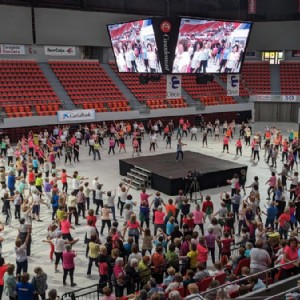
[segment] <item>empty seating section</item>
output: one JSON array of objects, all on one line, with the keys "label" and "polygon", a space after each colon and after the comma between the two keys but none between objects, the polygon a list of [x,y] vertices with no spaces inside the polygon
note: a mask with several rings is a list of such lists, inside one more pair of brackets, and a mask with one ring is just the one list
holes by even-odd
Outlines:
[{"label": "empty seating section", "polygon": [[48,115],[55,114],[61,103],[39,67],[36,61],[24,60],[0,60],[0,100],[1,106],[6,113],[8,117],[17,117],[32,116],[35,110],[39,113],[38,109],[39,105],[43,105],[43,115]]},{"label": "empty seating section", "polygon": [[84,108],[95,108],[96,112],[115,111],[129,111],[130,107],[127,98],[126,100],[120,91],[102,68],[98,61],[49,61],[50,66],[60,81],[66,91],[74,103],[83,107]]},{"label": "empty seating section", "polygon": [[222,86],[220,86],[215,80],[211,83],[203,84],[197,84],[195,80],[195,76],[183,76],[182,84],[184,89],[190,94],[193,99],[198,100],[203,104],[208,105],[231,104],[237,103],[232,97],[226,96],[226,92]]},{"label": "empty seating section", "polygon": [[115,63],[111,63],[111,66],[114,70],[118,74],[120,78],[127,86],[135,96],[139,102],[144,103],[151,109],[175,108],[179,108],[186,107],[187,105],[183,98],[173,99],[166,99],[166,79],[162,76],[160,80],[155,82],[149,81],[149,83],[145,85],[140,84],[139,79],[139,74],[131,73],[118,73]]},{"label": "empty seating section", "polygon": [[286,95],[299,95],[300,93],[300,63],[298,62],[281,62],[280,65],[280,74],[281,90],[281,94]]},{"label": "empty seating section", "polygon": [[269,94],[271,93],[270,76],[270,66],[269,62],[266,62],[263,61],[259,62],[245,62],[242,68],[241,78],[242,86],[246,87],[249,91],[249,95]]}]

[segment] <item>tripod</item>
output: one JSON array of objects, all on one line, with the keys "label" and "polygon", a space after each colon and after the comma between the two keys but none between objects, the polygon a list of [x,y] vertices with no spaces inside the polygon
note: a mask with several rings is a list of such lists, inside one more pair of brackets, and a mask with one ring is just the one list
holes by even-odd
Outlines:
[{"label": "tripod", "polygon": [[[197,205],[197,200],[203,201],[203,197],[200,188],[199,181],[197,179],[193,179],[193,180],[187,193],[188,194],[190,194],[190,199],[193,203],[193,200]],[[199,198],[197,198],[197,193],[199,193]],[[195,197],[195,199],[193,199],[193,198],[193,193]]]}]

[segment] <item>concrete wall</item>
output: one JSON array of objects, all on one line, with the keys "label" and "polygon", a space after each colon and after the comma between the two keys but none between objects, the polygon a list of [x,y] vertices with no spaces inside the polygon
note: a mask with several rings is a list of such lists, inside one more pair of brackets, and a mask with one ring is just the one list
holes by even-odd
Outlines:
[{"label": "concrete wall", "polygon": [[[96,113],[96,117],[95,122],[103,121],[118,120],[129,120],[149,118],[166,117],[173,117],[177,116],[207,114],[211,113],[226,112],[239,112],[253,110],[253,103],[248,103],[246,104],[220,105],[218,106],[206,106],[204,110],[197,110],[193,107],[173,109],[163,109],[151,110],[149,114],[142,114],[137,111],[122,112],[118,112]],[[64,124],[72,124],[85,123],[80,121],[70,122],[58,122],[57,117],[55,116],[32,116],[34,117],[12,118],[5,118],[3,124],[0,124],[0,129],[11,128],[15,128],[20,127],[21,123],[22,127],[37,126],[47,125]]]}]

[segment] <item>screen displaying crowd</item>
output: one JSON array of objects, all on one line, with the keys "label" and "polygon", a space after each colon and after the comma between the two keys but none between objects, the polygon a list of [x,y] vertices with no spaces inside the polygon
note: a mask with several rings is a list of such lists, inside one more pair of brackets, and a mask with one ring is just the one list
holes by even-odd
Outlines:
[{"label": "screen displaying crowd", "polygon": [[172,73],[239,73],[243,60],[246,46],[252,24],[236,22],[208,20],[190,19],[182,18],[181,20],[176,50],[176,54],[173,66]]},{"label": "screen displaying crowd", "polygon": [[108,29],[115,57],[119,72],[155,73],[162,73],[161,66],[158,56],[158,50],[153,28],[152,19],[146,19],[120,24],[108,25]]}]

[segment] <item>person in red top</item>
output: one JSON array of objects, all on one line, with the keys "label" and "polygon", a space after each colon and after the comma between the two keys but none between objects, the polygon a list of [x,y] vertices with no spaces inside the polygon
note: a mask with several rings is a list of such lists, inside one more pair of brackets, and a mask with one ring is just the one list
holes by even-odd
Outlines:
[{"label": "person in red top", "polygon": [[208,250],[206,246],[205,239],[204,237],[200,237],[199,239],[199,243],[197,245],[197,250],[198,254],[197,261],[201,263],[206,266],[207,266],[208,254]]},{"label": "person in red top", "polygon": [[168,135],[168,134],[170,131],[169,127],[167,124],[164,129],[164,135],[163,137],[164,141],[165,139]]},{"label": "person in red top", "polygon": [[154,235],[158,234],[157,233],[158,228],[161,228],[165,233],[165,214],[162,210],[162,206],[159,206],[157,210],[154,213]]},{"label": "person in red top", "polygon": [[226,136],[224,136],[223,141],[223,154],[226,148],[227,152],[228,154],[229,152],[229,138]]},{"label": "person in red top", "polygon": [[163,253],[163,247],[161,246],[157,246],[156,249],[155,253],[152,255],[151,259],[153,267],[154,267],[153,270],[152,276],[155,280],[157,284],[162,284],[163,282],[163,277],[165,266],[165,259]]},{"label": "person in red top", "polygon": [[271,135],[270,131],[266,131],[265,135],[265,139],[270,141],[271,137]]},{"label": "person in red top", "polygon": [[4,282],[3,277],[5,272],[7,271],[8,265],[6,265],[3,257],[0,257],[0,299],[2,298],[3,288],[4,286]]},{"label": "person in red top", "polygon": [[168,219],[172,216],[175,217],[176,213],[176,207],[177,206],[173,205],[173,201],[174,200],[170,199],[169,198],[168,203],[169,204],[165,205],[166,212]]},{"label": "person in red top", "polygon": [[230,249],[232,242],[233,244],[235,240],[234,239],[229,237],[229,232],[224,232],[224,238],[219,240],[218,239],[218,243],[221,247],[221,252],[223,256],[227,256],[227,259],[229,259],[231,255],[231,249]]},{"label": "person in red top", "polygon": [[192,212],[190,213],[186,216],[183,219],[183,224],[187,224],[190,230],[193,231],[195,226],[193,217],[194,217],[193,213]]},{"label": "person in red top", "polygon": [[203,201],[202,210],[205,214],[204,220],[205,222],[206,216],[207,216],[211,222],[211,216],[213,213],[214,208],[213,204],[211,200],[211,197],[208,195],[207,195],[204,202]]},{"label": "person in red top", "polygon": [[94,214],[94,210],[93,209],[89,209],[88,211],[88,215],[86,219],[88,225],[89,220],[91,220],[92,221],[91,226],[96,228],[97,218]]},{"label": "person in red top", "polygon": [[[298,259],[298,241],[296,237],[295,237],[288,239],[288,245],[284,248],[283,253],[283,257],[280,263],[285,264],[289,262],[289,261],[293,261]],[[289,277],[299,273],[300,270],[299,265],[299,261],[292,263],[281,267],[281,271],[280,280],[285,279]]]},{"label": "person in red top", "polygon": [[236,154],[237,156],[239,152],[241,157],[242,155],[242,143],[241,138],[238,138],[237,142],[236,140]]},{"label": "person in red top", "polygon": [[35,174],[32,169],[29,169],[28,176],[28,180],[29,184],[36,182],[35,181]]},{"label": "person in red top", "polygon": [[287,240],[288,231],[290,227],[290,213],[289,208],[286,208],[283,214],[281,214],[275,223],[279,223],[279,230],[280,238],[282,239],[284,235],[284,239]]},{"label": "person in red top", "polygon": [[62,187],[62,191],[65,191],[67,194],[68,188],[67,178],[71,178],[72,180],[72,177],[67,175],[67,173],[65,169],[62,169],[61,172],[61,174],[60,178],[63,186]]},{"label": "person in red top", "polygon": [[285,161],[289,160],[288,159],[289,145],[289,144],[287,139],[285,139],[284,141],[283,139],[282,146],[282,162]]}]

